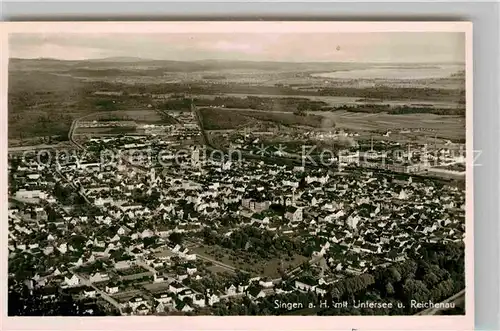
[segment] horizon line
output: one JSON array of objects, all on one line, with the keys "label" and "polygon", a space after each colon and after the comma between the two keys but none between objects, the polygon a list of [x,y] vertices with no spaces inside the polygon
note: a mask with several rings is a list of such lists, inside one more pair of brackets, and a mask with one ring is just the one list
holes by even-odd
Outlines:
[{"label": "horizon line", "polygon": [[238,62],[242,63],[246,62],[255,63],[290,63],[317,64],[340,63],[347,63],[378,64],[425,64],[429,65],[434,64],[456,64],[465,65],[466,61],[448,61],[428,62],[404,61],[400,62],[394,61],[391,62],[387,61],[290,61],[268,60],[238,60],[222,59],[210,58],[194,60],[157,59],[137,57],[117,56],[111,57],[94,58],[78,59],[64,59],[49,57],[26,58],[16,57],[9,57],[9,60],[48,60],[66,62],[100,61],[111,60],[109,61],[120,59],[129,59],[129,62],[140,61],[144,61],[159,62],[164,61],[188,63],[209,61],[220,62]]}]

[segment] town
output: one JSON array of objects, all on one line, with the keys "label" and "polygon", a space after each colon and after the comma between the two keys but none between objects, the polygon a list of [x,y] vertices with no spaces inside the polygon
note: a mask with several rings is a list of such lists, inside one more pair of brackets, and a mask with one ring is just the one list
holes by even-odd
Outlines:
[{"label": "town", "polygon": [[[274,309],[274,301],[303,302],[293,307],[308,307],[309,303],[351,292],[349,280],[356,276],[364,280],[363,290],[377,282],[370,274],[427,254],[426,245],[462,244],[465,234],[465,189],[461,182],[446,180],[418,170],[389,171],[348,157],[342,167],[287,164],[254,158],[232,158],[221,152],[214,158],[202,152],[203,128],[194,110],[180,114],[176,124],[143,127],[143,133],[134,135],[96,136],[75,141],[72,150],[33,151],[10,156],[9,164],[9,275],[29,291],[39,293],[41,302],[51,302],[65,294],[87,315],[99,310],[118,315],[217,314],[278,314],[288,312],[287,305],[282,309]],[[451,150],[440,149],[440,159],[444,165],[462,163],[464,158],[446,157]],[[112,122],[81,122],[73,129],[116,125]],[[439,269],[433,284],[447,283],[448,279]],[[440,300],[455,293],[453,286],[433,299]],[[444,171],[462,177],[463,169]],[[305,314],[318,314],[318,309],[311,309]]]},{"label": "town", "polygon": [[[468,136],[471,117],[468,36],[456,21],[444,30],[406,30],[397,25],[387,31],[363,22],[363,29],[334,29],[315,30],[303,22],[279,22],[271,32],[254,28],[271,22],[244,22],[247,30],[239,30],[237,21],[211,32],[221,22],[165,25],[165,30],[153,31],[149,23],[142,30],[87,33],[82,22],[47,32],[9,34],[8,89],[8,316],[177,316],[209,316],[375,316],[466,315],[470,314],[470,263],[472,167],[477,155]],[[98,24],[89,21],[88,26],[97,29]]]}]

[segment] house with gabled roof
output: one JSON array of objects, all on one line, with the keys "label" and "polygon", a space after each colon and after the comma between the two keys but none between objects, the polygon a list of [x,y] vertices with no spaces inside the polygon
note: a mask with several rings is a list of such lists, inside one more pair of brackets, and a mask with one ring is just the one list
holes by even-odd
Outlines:
[{"label": "house with gabled roof", "polygon": [[193,305],[200,307],[205,307],[206,305],[205,301],[205,297],[201,294],[196,294],[193,299]]},{"label": "house with gabled roof", "polygon": [[186,303],[182,301],[181,301],[176,305],[176,309],[179,311],[186,312],[192,312],[194,310],[191,306]]},{"label": "house with gabled roof", "polygon": [[90,275],[89,280],[89,281],[93,283],[104,282],[110,280],[110,278],[109,274],[102,272],[97,272],[95,273]]},{"label": "house with gabled roof", "polygon": [[181,291],[177,293],[177,296],[179,300],[183,300],[188,297],[192,299],[194,299],[194,298],[196,294],[193,290],[186,288]]},{"label": "house with gabled roof", "polygon": [[149,306],[147,300],[140,296],[137,296],[132,298],[125,304],[129,307],[134,311],[139,307],[142,305],[144,305]]},{"label": "house with gabled roof", "polygon": [[147,305],[143,304],[140,304],[135,310],[135,314],[140,315],[148,315],[150,313],[150,309]]},{"label": "house with gabled roof", "polygon": [[157,304],[155,308],[155,312],[158,314],[161,314],[167,311],[167,305],[161,302],[157,303]]},{"label": "house with gabled roof", "polygon": [[263,289],[260,285],[250,285],[246,290],[246,294],[250,299],[255,300],[265,297],[266,295]]},{"label": "house with gabled roof", "polygon": [[233,296],[236,295],[238,289],[237,288],[234,284],[231,284],[230,286],[225,289],[225,294],[229,296]]},{"label": "house with gabled roof", "polygon": [[97,291],[93,288],[89,286],[85,286],[83,289],[83,296],[87,298],[95,298],[97,294]]},{"label": "house with gabled roof", "polygon": [[220,298],[217,294],[209,292],[208,292],[206,296],[207,305],[212,306],[217,303],[220,302]]},{"label": "house with gabled roof", "polygon": [[285,213],[285,218],[291,221],[292,222],[301,222],[303,217],[303,215],[302,208],[294,206],[288,206]]},{"label": "house with gabled roof", "polygon": [[71,287],[79,286],[80,284],[80,279],[74,274],[72,274],[69,278],[65,276],[63,284],[66,286]]}]

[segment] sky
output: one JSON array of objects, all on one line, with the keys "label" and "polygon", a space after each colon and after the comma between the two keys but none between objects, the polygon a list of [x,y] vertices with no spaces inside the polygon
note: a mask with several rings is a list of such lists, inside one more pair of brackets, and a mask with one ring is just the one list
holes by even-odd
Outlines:
[{"label": "sky", "polygon": [[278,34],[268,33],[245,33],[161,34],[157,33],[145,34],[104,34],[74,33],[26,34],[14,33],[9,36],[9,54],[11,58],[53,58],[65,60],[79,60],[112,57],[136,57],[152,59],[191,61],[209,59],[230,60],[307,62],[405,62],[412,63],[465,62],[465,34],[454,32],[379,32],[377,33],[291,33]]}]

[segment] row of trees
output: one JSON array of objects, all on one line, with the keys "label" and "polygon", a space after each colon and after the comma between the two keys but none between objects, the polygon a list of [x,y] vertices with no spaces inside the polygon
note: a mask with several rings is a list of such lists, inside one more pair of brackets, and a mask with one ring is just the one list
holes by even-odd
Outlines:
[{"label": "row of trees", "polygon": [[397,106],[392,106],[388,104],[362,104],[358,105],[343,105],[334,107],[329,109],[334,111],[341,110],[352,112],[375,113],[386,112],[390,114],[409,114],[424,113],[442,115],[465,115],[465,108],[461,107],[453,108],[438,108],[426,106],[413,106],[409,105]]},{"label": "row of trees", "polygon": [[[312,292],[304,293],[297,291],[285,294],[269,296],[256,303],[243,299],[247,302],[215,307],[215,315],[272,315],[283,314],[308,315],[312,314],[323,315],[405,315],[414,314],[418,311],[410,307],[410,300],[421,302],[431,301],[437,303],[455,294],[465,287],[465,277],[464,248],[462,243],[453,243],[449,244],[424,244],[419,255],[415,254],[407,261],[395,264],[388,268],[379,268],[364,274],[346,277],[328,286],[327,294],[323,296]],[[355,308],[352,304],[358,300],[391,303],[393,308]],[[275,300],[286,302],[303,302],[303,308],[294,310],[280,309],[275,309]],[[350,304],[343,308],[333,307],[331,303],[346,301]],[[326,308],[322,307],[317,303],[325,301],[330,302],[330,307]],[[289,282],[285,284],[285,289],[291,289],[293,284]],[[315,308],[309,308],[309,303],[313,304]]]},{"label": "row of trees", "polygon": [[417,100],[446,100],[460,102],[465,99],[465,89],[459,89],[419,88],[415,87],[400,87],[382,86],[362,88],[352,87],[331,87],[319,89],[318,91],[308,90],[298,90],[292,87],[284,86],[254,86],[246,84],[219,84],[193,83],[189,84],[179,83],[147,84],[138,84],[130,85],[99,82],[95,82],[93,92],[98,88],[104,89],[125,91],[129,93],[145,93],[156,94],[177,93],[182,94],[189,90],[193,94],[205,94],[212,95],[221,93],[232,94],[284,95],[291,96],[299,94],[309,96],[334,96],[351,97],[371,99],[394,100],[408,99]]},{"label": "row of trees", "polygon": [[406,114],[425,113],[441,115],[460,115],[465,116],[465,108],[443,108],[423,107],[401,106],[396,107],[389,112],[392,114]]},{"label": "row of trees", "polygon": [[249,109],[272,111],[291,111],[302,113],[311,110],[320,110],[327,106],[327,103],[322,101],[315,101],[304,98],[276,98],[252,96],[242,97],[220,97],[218,96],[212,99],[195,99],[195,103],[200,106],[214,106],[219,107]]},{"label": "row of trees", "polygon": [[418,100],[437,100],[441,101],[446,100],[458,102],[465,98],[465,89],[449,89],[405,87],[378,86],[376,87],[359,88],[353,87],[341,87],[323,88],[317,93],[321,95],[335,96],[354,97],[371,99],[392,100],[401,100],[405,99]]},{"label": "row of trees", "polygon": [[[418,253],[413,253],[410,259],[387,268],[378,268],[370,273],[344,279],[332,285],[330,293],[334,299],[355,300],[372,300],[380,297],[385,303],[387,300],[402,304],[401,308],[396,306],[389,314],[412,314],[417,312],[409,306],[410,301],[425,302],[429,300],[437,303],[465,288],[465,272],[464,249],[463,243],[435,244],[424,244]],[[332,310],[326,310],[322,313],[336,313]],[[363,314],[373,312],[361,310]]]},{"label": "row of trees", "polygon": [[191,109],[191,100],[187,98],[172,98],[157,105],[157,108],[161,110],[175,110],[177,111],[184,110],[186,111]]}]

